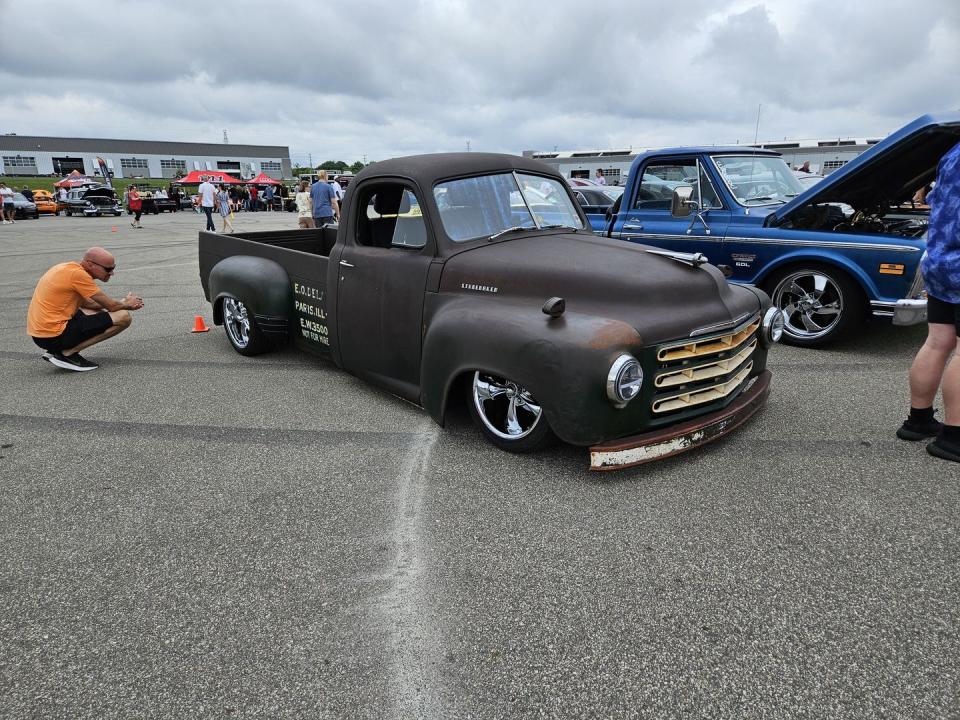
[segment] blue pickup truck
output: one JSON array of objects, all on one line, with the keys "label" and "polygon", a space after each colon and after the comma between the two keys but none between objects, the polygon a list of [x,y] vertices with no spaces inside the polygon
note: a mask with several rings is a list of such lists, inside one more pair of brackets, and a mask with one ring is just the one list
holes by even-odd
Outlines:
[{"label": "blue pickup truck", "polygon": [[841,337],[869,315],[893,319],[894,324],[911,325],[926,320],[926,303],[919,266],[925,247],[928,211],[910,204],[915,191],[934,180],[938,161],[960,138],[960,113],[919,117],[807,190],[776,152],[742,147],[692,147],[657,150],[642,154],[633,162],[621,201],[613,206],[599,234],[676,251],[702,254],[729,274],[731,282],[756,285],[764,289],[784,314],[786,342],[801,346],[823,346]]}]

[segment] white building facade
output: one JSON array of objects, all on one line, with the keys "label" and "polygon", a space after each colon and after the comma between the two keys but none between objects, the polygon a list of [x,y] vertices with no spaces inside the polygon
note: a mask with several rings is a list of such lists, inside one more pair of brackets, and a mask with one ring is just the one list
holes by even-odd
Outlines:
[{"label": "white building facade", "polygon": [[0,174],[12,175],[64,176],[75,170],[90,176],[100,176],[98,156],[105,161],[109,171],[116,178],[171,178],[197,170],[220,170],[246,180],[262,172],[278,180],[292,178],[289,148],[285,146],[270,146],[83,138],[71,138],[15,135],[0,135]]}]

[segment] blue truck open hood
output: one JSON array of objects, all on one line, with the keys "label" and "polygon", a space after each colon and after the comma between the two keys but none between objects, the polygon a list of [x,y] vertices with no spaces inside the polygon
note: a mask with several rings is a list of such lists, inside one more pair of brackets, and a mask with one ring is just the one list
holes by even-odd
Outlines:
[{"label": "blue truck open hood", "polygon": [[834,202],[847,204],[858,210],[888,207],[908,200],[916,190],[935,179],[937,165],[942,156],[960,140],[960,113],[946,113],[919,117],[832,173],[805,192],[771,212],[766,221],[766,226],[778,226],[789,220],[799,209],[809,205]]}]

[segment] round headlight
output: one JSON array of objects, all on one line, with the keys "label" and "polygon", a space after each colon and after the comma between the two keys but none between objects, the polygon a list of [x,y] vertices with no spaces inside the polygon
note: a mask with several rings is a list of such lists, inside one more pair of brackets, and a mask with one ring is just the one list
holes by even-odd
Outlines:
[{"label": "round headlight", "polygon": [[618,407],[623,407],[640,393],[643,381],[643,372],[639,362],[632,355],[622,354],[613,362],[607,377],[606,387],[608,398]]},{"label": "round headlight", "polygon": [[774,343],[779,342],[782,336],[784,328],[784,320],[783,313],[778,307],[771,307],[766,312],[763,317],[761,332],[761,336],[764,343],[768,347]]}]

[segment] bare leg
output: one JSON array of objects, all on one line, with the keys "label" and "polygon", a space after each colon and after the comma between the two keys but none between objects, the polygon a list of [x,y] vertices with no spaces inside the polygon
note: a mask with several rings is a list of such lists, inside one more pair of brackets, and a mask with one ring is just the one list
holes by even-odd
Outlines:
[{"label": "bare leg", "polygon": [[[952,325],[936,323],[928,325],[928,337],[915,358],[910,370],[911,406],[917,408],[931,407],[942,379],[946,379],[944,369],[952,353],[956,350],[957,344],[956,328]],[[951,374],[953,385],[951,391],[960,394],[956,384],[960,379],[960,366],[955,362],[951,362]],[[952,413],[956,422],[946,419],[949,424],[960,424],[960,408],[954,403]]]},{"label": "bare leg", "polygon": [[947,425],[960,426],[960,362],[956,353],[944,372],[942,382],[942,391],[944,406],[944,420]]},{"label": "bare leg", "polygon": [[[86,340],[74,347],[63,351],[63,356],[70,356],[118,334],[129,327],[132,322],[132,316],[128,310],[120,310],[109,313],[113,321],[113,325],[103,332]],[[84,314],[93,314],[97,311],[90,311],[83,309]]]}]

